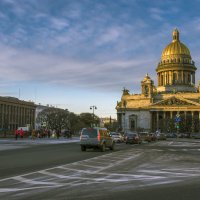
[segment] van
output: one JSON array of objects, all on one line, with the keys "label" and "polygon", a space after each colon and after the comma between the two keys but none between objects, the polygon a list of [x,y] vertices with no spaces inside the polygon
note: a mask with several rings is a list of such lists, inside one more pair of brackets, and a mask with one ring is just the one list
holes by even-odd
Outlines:
[{"label": "van", "polygon": [[112,137],[109,132],[106,128],[94,127],[90,128],[83,128],[81,132],[80,139],[80,143],[81,149],[82,151],[86,151],[87,148],[98,148],[103,152],[104,152],[106,148],[110,148],[110,150],[114,150],[115,144],[115,143]]}]

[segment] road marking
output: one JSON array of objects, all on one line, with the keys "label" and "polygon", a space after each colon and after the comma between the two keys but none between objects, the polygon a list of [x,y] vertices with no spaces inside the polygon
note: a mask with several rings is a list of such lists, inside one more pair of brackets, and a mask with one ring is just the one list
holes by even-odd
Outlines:
[{"label": "road marking", "polygon": [[[7,178],[0,180],[0,193],[11,193],[15,192],[27,194],[25,191],[34,190],[42,190],[54,188],[65,188],[65,190],[70,190],[74,187],[82,186],[83,187],[90,185],[108,183],[107,188],[114,188],[120,185],[127,185],[132,188],[136,188],[169,183],[179,182],[190,179],[194,177],[200,177],[200,167],[191,167],[187,160],[184,168],[179,168],[176,164],[172,165],[170,161],[174,161],[174,153],[163,154],[163,150],[156,149],[156,148],[149,151],[149,149],[135,149],[133,148],[128,150],[115,152],[77,162],[53,167],[21,175]],[[135,159],[142,158],[147,158],[147,161],[135,166]],[[149,161],[148,156],[153,150],[158,157]],[[7,186],[11,180],[17,181],[17,187],[11,188],[13,186]],[[176,155],[176,161],[181,160],[183,155]],[[165,167],[170,162],[169,169]],[[167,149],[170,151],[177,151],[174,149]],[[26,183],[26,187],[24,187],[24,183]]]}]

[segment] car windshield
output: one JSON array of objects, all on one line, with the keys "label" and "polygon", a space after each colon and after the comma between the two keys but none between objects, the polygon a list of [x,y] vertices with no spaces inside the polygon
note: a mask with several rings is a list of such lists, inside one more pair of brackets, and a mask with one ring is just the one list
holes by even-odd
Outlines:
[{"label": "car windshield", "polygon": [[118,136],[120,134],[113,132],[111,132],[111,135],[117,135]]},{"label": "car windshield", "polygon": [[96,137],[97,135],[97,129],[91,128],[85,128],[84,130],[83,128],[82,135],[88,135],[90,137]]}]

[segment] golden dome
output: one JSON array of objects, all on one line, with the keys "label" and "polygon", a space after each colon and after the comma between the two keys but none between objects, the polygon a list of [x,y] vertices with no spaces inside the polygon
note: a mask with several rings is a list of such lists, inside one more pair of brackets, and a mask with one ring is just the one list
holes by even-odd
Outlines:
[{"label": "golden dome", "polygon": [[171,43],[164,49],[162,53],[162,57],[161,60],[164,60],[172,57],[183,56],[189,58],[191,58],[190,52],[188,48],[184,44],[180,42],[179,37],[179,31],[176,29],[175,29],[172,34],[173,39]]}]

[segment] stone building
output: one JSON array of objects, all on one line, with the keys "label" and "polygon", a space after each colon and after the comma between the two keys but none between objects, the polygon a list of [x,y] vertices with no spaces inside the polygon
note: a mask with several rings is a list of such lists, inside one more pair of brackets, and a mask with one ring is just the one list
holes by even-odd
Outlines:
[{"label": "stone building", "polygon": [[35,111],[36,107],[34,103],[32,102],[23,101],[13,97],[0,97],[0,129],[3,130],[13,130],[17,128],[18,127],[30,126],[30,127],[34,128],[35,124]]},{"label": "stone building", "polygon": [[128,90],[124,88],[122,96],[116,107],[119,126],[123,131],[130,130],[136,131],[138,130],[153,131],[160,130],[163,132],[200,132],[200,81],[198,86],[195,86],[195,73],[197,69],[195,63],[192,59],[189,49],[180,41],[179,32],[176,28],[172,35],[172,42],[163,50],[161,58],[156,69],[157,75],[157,86],[155,86],[153,81],[147,73],[141,83],[141,94],[130,94]]}]

